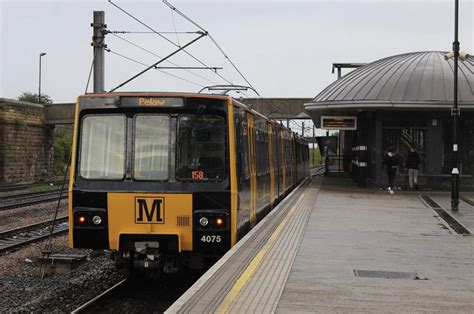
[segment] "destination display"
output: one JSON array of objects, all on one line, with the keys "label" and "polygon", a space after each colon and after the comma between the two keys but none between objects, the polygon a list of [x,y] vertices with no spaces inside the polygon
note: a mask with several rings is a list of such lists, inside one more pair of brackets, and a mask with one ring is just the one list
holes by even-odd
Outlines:
[{"label": "destination display", "polygon": [[169,97],[121,97],[121,106],[124,107],[180,107],[184,107],[184,102],[183,98]]},{"label": "destination display", "polygon": [[353,116],[321,116],[321,127],[322,129],[333,130],[356,130],[357,128],[357,117]]}]

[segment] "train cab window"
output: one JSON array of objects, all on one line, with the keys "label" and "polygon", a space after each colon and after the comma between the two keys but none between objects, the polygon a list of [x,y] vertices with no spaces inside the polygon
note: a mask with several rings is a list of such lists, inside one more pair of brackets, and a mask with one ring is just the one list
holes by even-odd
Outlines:
[{"label": "train cab window", "polygon": [[79,170],[82,177],[86,179],[115,180],[119,180],[123,179],[125,171],[125,152],[126,118],[122,115],[88,115],[83,118],[81,126],[80,157],[80,165]]},{"label": "train cab window", "polygon": [[177,147],[177,166],[176,177],[178,180],[205,181],[214,181],[224,179],[226,171],[225,163],[226,129],[225,118],[215,115],[182,115],[179,119],[178,124]]},{"label": "train cab window", "polygon": [[170,117],[166,115],[135,115],[134,147],[134,155],[133,178],[136,180],[152,180],[163,181],[169,179],[169,151],[170,129]]}]

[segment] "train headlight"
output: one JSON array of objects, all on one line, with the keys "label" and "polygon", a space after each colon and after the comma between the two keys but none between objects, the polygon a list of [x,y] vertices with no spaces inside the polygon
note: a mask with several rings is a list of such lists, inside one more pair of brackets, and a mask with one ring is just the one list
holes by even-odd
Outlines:
[{"label": "train headlight", "polygon": [[223,225],[224,221],[222,218],[217,218],[216,221],[216,225],[220,227],[221,226]]},{"label": "train headlight", "polygon": [[96,208],[77,207],[73,209],[73,214],[74,228],[91,229],[103,229],[107,227],[107,214],[105,209]]},{"label": "train headlight", "polygon": [[97,216],[94,216],[92,220],[95,225],[99,225],[102,221],[102,218],[100,216],[96,215]]},{"label": "train headlight", "polygon": [[203,217],[199,219],[199,222],[202,227],[206,227],[207,226],[209,222],[207,218],[205,217]]}]

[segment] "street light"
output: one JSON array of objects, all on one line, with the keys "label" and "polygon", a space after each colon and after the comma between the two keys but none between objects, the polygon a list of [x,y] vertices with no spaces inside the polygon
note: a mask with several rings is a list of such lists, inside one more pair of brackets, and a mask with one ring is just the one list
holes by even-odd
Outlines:
[{"label": "street light", "polygon": [[448,60],[454,57],[454,85],[453,106],[452,110],[453,128],[453,167],[452,171],[451,208],[452,212],[458,212],[459,202],[459,180],[458,157],[458,122],[460,114],[458,107],[458,59],[465,60],[470,56],[464,52],[460,52],[460,44],[458,40],[458,24],[459,0],[455,0],[455,27],[453,47],[453,51],[446,54],[444,59]]},{"label": "street light", "polygon": [[39,55],[39,81],[38,98],[38,103],[41,103],[41,58],[47,54],[48,53],[42,52]]}]

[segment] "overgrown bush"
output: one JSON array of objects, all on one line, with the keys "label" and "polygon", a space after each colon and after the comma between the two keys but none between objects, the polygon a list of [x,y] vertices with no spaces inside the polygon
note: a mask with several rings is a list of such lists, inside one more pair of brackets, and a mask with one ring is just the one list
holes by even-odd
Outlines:
[{"label": "overgrown bush", "polygon": [[322,163],[322,159],[319,148],[317,147],[315,148],[309,148],[309,152],[310,156],[309,155],[310,166],[317,165]]},{"label": "overgrown bush", "polygon": [[60,129],[59,131],[55,132],[53,140],[53,148],[54,152],[53,167],[54,174],[57,176],[63,176],[68,167],[69,158],[71,150],[72,144],[72,129]]}]

